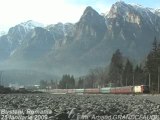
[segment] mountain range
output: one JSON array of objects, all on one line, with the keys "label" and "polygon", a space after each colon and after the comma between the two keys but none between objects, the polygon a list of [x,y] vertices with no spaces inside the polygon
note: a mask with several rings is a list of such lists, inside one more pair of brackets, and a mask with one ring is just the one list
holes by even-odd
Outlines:
[{"label": "mountain range", "polygon": [[51,25],[45,26],[42,24],[35,22],[31,20],[24,23],[19,24],[9,29],[8,34],[0,36],[0,58],[1,66],[0,66],[2,70],[32,70],[50,73],[52,74],[61,75],[67,73],[77,75],[84,75],[89,69],[101,66],[103,67],[109,64],[113,53],[118,49],[120,49],[124,56],[128,57],[134,61],[139,62],[145,59],[146,56],[151,49],[152,44],[155,36],[160,41],[160,10],[155,10],[150,8],[146,8],[139,5],[135,5],[127,4],[121,1],[113,4],[110,10],[107,14],[100,14],[95,10],[89,6],[85,9],[83,14],[78,22],[74,24],[72,23],[59,23]]}]

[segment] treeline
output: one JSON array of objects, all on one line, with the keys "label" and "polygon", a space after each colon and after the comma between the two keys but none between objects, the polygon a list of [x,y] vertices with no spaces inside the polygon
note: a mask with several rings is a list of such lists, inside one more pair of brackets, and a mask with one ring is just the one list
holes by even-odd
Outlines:
[{"label": "treeline", "polygon": [[15,90],[17,89],[12,89],[8,87],[3,87],[5,86],[0,85],[0,94],[21,94],[21,93],[25,94],[32,93],[42,93],[38,91],[33,91],[27,90],[24,88],[19,89]]},{"label": "treeline", "polygon": [[0,86],[0,94],[5,94],[13,92],[12,91],[10,88],[2,86],[1,84]]},{"label": "treeline", "polygon": [[45,87],[48,86],[53,89],[57,88],[64,89],[83,88],[91,88],[110,87],[130,86],[135,85],[149,85],[152,91],[156,91],[157,92],[159,91],[160,67],[160,43],[157,42],[156,37],[152,45],[152,49],[147,56],[145,61],[140,64],[133,64],[131,60],[123,56],[123,55],[119,49],[116,50],[113,54],[109,66],[101,67],[89,70],[89,71],[85,76],[81,77],[75,79],[74,76],[70,75],[67,74],[62,76],[62,79],[58,81],[54,81],[52,80],[48,82],[49,81],[41,81],[40,85],[42,89],[43,88],[47,88]]},{"label": "treeline", "polygon": [[142,66],[143,65],[137,65],[134,67],[133,63],[128,59],[124,57],[123,56],[119,49],[113,54],[110,65],[105,67],[106,68],[98,67],[100,68],[91,69],[87,75],[85,77],[79,78],[78,83],[78,87],[81,88],[90,88],[111,87],[115,87],[126,86],[147,84],[147,81],[144,69]]},{"label": "treeline", "polygon": [[55,80],[46,81],[48,80],[41,80],[40,83],[40,88],[43,89],[47,88],[50,89],[72,89],[76,88],[75,83],[76,85],[75,80],[75,79],[73,75],[72,76],[68,74],[64,75],[63,75],[61,80],[57,81],[58,80],[53,81]]}]

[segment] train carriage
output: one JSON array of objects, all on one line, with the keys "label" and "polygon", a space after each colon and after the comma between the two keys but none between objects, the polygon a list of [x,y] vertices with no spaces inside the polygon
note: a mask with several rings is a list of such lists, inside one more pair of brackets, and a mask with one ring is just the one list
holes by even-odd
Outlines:
[{"label": "train carriage", "polygon": [[67,93],[70,94],[74,94],[75,93],[75,89],[67,89]]},{"label": "train carriage", "polygon": [[114,94],[130,94],[134,92],[133,87],[134,86],[127,86],[123,87],[117,87],[111,88],[111,92],[109,93]]},{"label": "train carriage", "polygon": [[75,89],[75,93],[78,94],[83,94],[84,93],[84,89]]},{"label": "train carriage", "polygon": [[85,89],[84,92],[86,94],[99,94],[100,93],[100,89],[98,88],[93,88],[89,89]]},{"label": "train carriage", "polygon": [[66,94],[67,93],[67,89],[53,89],[55,90],[51,93],[56,94]]},{"label": "train carriage", "polygon": [[100,88],[100,93],[103,94],[109,94],[111,90],[111,88],[109,87],[105,87],[107,88]]}]

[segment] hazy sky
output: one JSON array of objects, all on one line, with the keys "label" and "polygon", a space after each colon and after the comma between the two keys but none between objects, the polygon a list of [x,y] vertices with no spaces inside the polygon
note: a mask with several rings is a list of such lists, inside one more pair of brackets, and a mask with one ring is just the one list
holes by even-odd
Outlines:
[{"label": "hazy sky", "polygon": [[[91,6],[95,9],[100,13],[104,13],[108,11],[113,3],[114,3],[119,0],[0,0],[0,29],[2,29],[8,26],[13,26],[19,23],[24,22],[28,20],[32,20],[40,22],[46,24],[53,24],[59,22],[70,22],[74,23],[78,21],[84,10],[87,6]],[[146,7],[159,8],[160,8],[160,0],[124,0],[124,2],[129,3],[141,4],[142,5]]]}]

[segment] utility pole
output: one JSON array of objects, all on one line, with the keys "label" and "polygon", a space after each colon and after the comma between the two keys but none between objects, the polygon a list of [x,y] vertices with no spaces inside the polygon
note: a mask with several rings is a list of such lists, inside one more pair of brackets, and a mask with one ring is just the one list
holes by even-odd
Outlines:
[{"label": "utility pole", "polygon": [[66,89],[68,89],[67,82],[66,84]]},{"label": "utility pole", "polygon": [[133,87],[135,83],[134,82],[135,82],[134,78],[135,80],[134,71],[133,73]]},{"label": "utility pole", "polygon": [[86,87],[85,82],[86,80],[83,79],[83,89],[85,89],[85,85]]},{"label": "utility pole", "polygon": [[2,79],[3,71],[0,71],[0,86],[2,86]]},{"label": "utility pole", "polygon": [[150,87],[151,82],[150,84],[151,80],[151,76],[149,72],[149,90],[151,86]]},{"label": "utility pole", "polygon": [[2,72],[0,72],[0,87],[1,85],[1,80]]},{"label": "utility pole", "polygon": [[159,88],[159,78],[160,80],[159,71],[159,65],[158,68],[158,94],[160,89]]},{"label": "utility pole", "polygon": [[56,86],[55,86],[57,90],[57,78],[56,80]]},{"label": "utility pole", "polygon": [[126,78],[126,87],[127,85],[127,76]]}]

